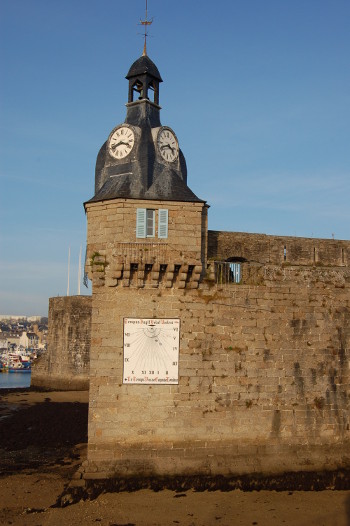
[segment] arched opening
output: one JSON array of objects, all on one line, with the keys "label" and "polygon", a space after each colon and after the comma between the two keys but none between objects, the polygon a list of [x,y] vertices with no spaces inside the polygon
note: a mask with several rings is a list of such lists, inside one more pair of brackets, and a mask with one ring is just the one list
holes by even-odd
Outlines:
[{"label": "arched opening", "polygon": [[[138,99],[138,100],[142,100],[144,97],[144,87],[142,82],[138,79],[137,79],[132,86],[132,98],[131,102]],[[134,97],[135,94],[135,99]]]},{"label": "arched opening", "polygon": [[242,270],[241,265],[248,260],[242,257],[231,257],[223,261],[214,261],[215,267],[216,282],[219,284],[241,283],[242,279]]},{"label": "arched opening", "polygon": [[148,97],[153,103],[158,104],[158,95],[157,84],[155,81],[151,81],[148,86],[149,90],[151,91],[153,95],[149,94],[149,97]]},{"label": "arched opening", "polygon": [[229,266],[229,273],[228,271],[229,278],[229,282],[234,283],[240,283],[242,279],[241,264],[246,261],[246,259],[242,257],[231,257],[226,260],[226,261]]}]

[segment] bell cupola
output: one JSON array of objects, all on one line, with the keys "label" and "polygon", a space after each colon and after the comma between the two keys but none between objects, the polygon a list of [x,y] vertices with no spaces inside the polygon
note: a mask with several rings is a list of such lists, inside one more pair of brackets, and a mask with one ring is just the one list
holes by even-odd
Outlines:
[{"label": "bell cupola", "polygon": [[144,53],[140,58],[135,61],[130,68],[126,78],[129,82],[128,104],[138,101],[146,100],[151,102],[158,106],[159,106],[159,85],[162,81],[159,71],[153,61]]},{"label": "bell cupola", "polygon": [[128,80],[128,101],[126,105],[126,116],[124,122],[117,125],[111,131],[107,140],[101,148],[97,157],[95,173],[95,194],[89,202],[105,201],[120,198],[124,199],[190,202],[204,202],[195,195],[187,185],[187,173],[186,162],[175,133],[169,126],[163,126],[160,119],[159,88],[162,78],[156,65],[148,56],[146,47],[147,27],[152,23],[147,18],[147,5],[146,8],[146,19],[140,22],[146,27],[144,48],[141,56],[133,62],[125,78]]}]

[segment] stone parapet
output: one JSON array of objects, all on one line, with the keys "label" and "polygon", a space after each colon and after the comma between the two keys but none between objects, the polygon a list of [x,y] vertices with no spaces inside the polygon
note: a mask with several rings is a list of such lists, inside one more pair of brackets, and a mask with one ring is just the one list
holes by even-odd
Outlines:
[{"label": "stone parapet", "polygon": [[234,232],[214,231],[208,230],[208,259],[224,261],[231,259],[263,264],[288,265],[324,266],[339,267],[349,266],[350,258],[350,241],[342,240],[307,238]]},{"label": "stone parapet", "polygon": [[[104,286],[113,287],[119,286],[128,287],[160,287],[197,288],[201,276],[205,273],[207,209],[203,203],[174,202],[159,202],[115,199],[104,203],[91,203],[86,205],[88,220],[88,241],[86,265],[86,271],[94,287]],[[139,207],[168,210],[168,235],[164,240],[156,236],[158,225],[154,225],[155,237],[140,239],[136,238],[136,214]]]}]

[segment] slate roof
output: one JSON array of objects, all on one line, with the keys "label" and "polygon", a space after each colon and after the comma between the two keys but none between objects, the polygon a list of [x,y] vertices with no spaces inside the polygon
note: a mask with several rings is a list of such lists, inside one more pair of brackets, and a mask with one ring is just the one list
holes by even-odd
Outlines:
[{"label": "slate roof", "polygon": [[39,338],[37,334],[32,332],[28,332],[27,335],[28,338],[37,338],[37,339]]},{"label": "slate roof", "polygon": [[[126,199],[133,199],[156,200],[206,203],[197,197],[187,185],[187,170],[184,156],[180,149],[178,156],[171,164],[162,158],[157,147],[154,132],[162,126],[159,118],[160,107],[146,99],[127,104],[126,125],[135,127],[135,143],[132,150],[126,158],[116,159],[112,157],[107,147],[107,142],[102,146],[97,157],[95,175],[95,194],[87,203],[121,198]],[[148,56],[143,55],[133,63],[126,78],[142,75],[151,76],[161,82],[158,69]]]},{"label": "slate roof", "polygon": [[104,200],[109,200],[117,198],[140,199],[194,202],[205,202],[197,197],[192,191],[177,174],[173,169],[164,169],[155,179],[153,183],[148,189],[143,187],[140,183],[139,178],[132,174],[121,175],[109,178],[98,192],[87,202],[96,202]]},{"label": "slate roof", "polygon": [[162,78],[161,77],[158,69],[154,63],[147,55],[143,55],[132,64],[126,77],[128,79],[135,76],[142,75],[147,73],[162,82]]}]

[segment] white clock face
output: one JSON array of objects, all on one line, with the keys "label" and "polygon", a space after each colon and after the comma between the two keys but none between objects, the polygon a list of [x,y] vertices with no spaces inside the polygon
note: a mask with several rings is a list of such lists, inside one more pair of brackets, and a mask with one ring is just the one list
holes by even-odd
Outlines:
[{"label": "white clock face", "polygon": [[127,156],[131,151],[134,145],[135,139],[133,130],[129,127],[125,126],[121,126],[114,131],[110,137],[108,146],[109,152],[113,157],[117,159],[121,159]]},{"label": "white clock face", "polygon": [[178,156],[179,148],[177,140],[174,134],[170,129],[166,128],[162,128],[158,133],[157,142],[158,148],[160,153],[164,160],[171,162],[175,161]]},{"label": "white clock face", "polygon": [[178,384],[179,343],[180,327],[180,319],[154,319],[124,318],[124,361],[123,384]]}]

